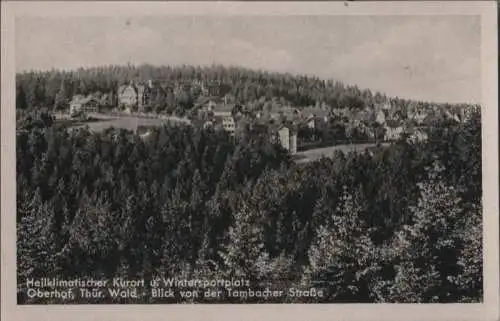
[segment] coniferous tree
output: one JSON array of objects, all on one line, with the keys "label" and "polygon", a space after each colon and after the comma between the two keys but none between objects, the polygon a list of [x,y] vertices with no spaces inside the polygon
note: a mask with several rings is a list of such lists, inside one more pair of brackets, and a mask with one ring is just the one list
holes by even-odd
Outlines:
[{"label": "coniferous tree", "polygon": [[396,272],[394,282],[389,288],[385,297],[390,301],[403,302],[455,302],[457,298],[452,281],[458,273],[456,263],[463,245],[462,224],[464,214],[462,203],[456,188],[446,185],[442,180],[441,174],[444,170],[439,163],[435,163],[433,168],[429,168],[428,180],[419,184],[420,196],[417,206],[411,208],[413,215],[412,219],[413,223],[402,227],[387,250],[394,263]]},{"label": "coniferous tree", "polygon": [[19,86],[17,91],[16,98],[16,109],[20,110],[24,110],[28,108],[28,104],[26,94],[24,89],[23,86]]},{"label": "coniferous tree", "polygon": [[377,250],[370,238],[366,226],[361,217],[359,203],[345,188],[338,205],[327,217],[326,225],[320,226],[316,232],[316,239],[312,242],[309,254],[310,267],[308,273],[312,274],[312,284],[325,288],[328,294],[328,299],[334,302],[370,302],[370,284],[375,281],[374,274],[378,272],[377,259]]}]

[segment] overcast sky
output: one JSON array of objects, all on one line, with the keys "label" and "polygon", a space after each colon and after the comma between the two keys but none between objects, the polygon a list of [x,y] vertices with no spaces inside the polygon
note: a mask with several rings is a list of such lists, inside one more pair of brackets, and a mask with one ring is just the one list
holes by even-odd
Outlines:
[{"label": "overcast sky", "polygon": [[213,63],[313,75],[323,78],[330,78],[400,97],[443,102],[479,102],[481,93],[480,56],[480,18],[473,16],[324,16],[190,17],[155,16],[139,18],[43,18],[25,17],[16,19],[16,71],[57,68],[72,69],[79,67],[112,64],[134,64],[173,65],[184,64],[205,65]]}]

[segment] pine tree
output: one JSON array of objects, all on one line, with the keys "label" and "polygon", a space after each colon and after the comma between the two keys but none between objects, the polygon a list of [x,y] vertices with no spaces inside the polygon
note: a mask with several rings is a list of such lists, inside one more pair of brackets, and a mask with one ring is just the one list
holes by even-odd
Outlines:
[{"label": "pine tree", "polygon": [[326,289],[328,294],[328,302],[368,302],[372,300],[369,290],[372,282],[376,281],[374,275],[378,272],[377,259],[377,250],[369,236],[367,227],[361,217],[361,211],[358,201],[345,189],[337,207],[327,219],[326,223],[317,229],[316,236],[311,245],[309,252],[309,265],[306,277],[311,278],[313,285]]},{"label": "pine tree", "polygon": [[56,271],[55,260],[54,256],[57,252],[55,245],[54,239],[56,231],[54,214],[46,203],[42,203],[40,192],[38,191],[26,195],[18,210],[18,215],[21,219],[17,225],[17,257],[18,275],[21,286],[25,282],[27,278],[44,277],[48,277]]},{"label": "pine tree", "polygon": [[81,205],[74,218],[70,231],[70,238],[68,243],[75,247],[83,254],[85,259],[83,262],[79,262],[80,266],[75,266],[76,269],[82,269],[81,272],[89,271],[89,267],[98,275],[102,273],[107,274],[115,270],[115,266],[112,266],[118,262],[111,262],[110,258],[112,258],[118,248],[119,234],[117,230],[116,219],[114,213],[110,211],[110,205],[100,198],[92,198],[84,195],[81,200]]},{"label": "pine tree", "polygon": [[18,86],[18,88],[16,96],[16,109],[23,110],[27,109],[28,108],[28,104],[26,94],[24,89],[23,86]]},{"label": "pine tree", "polygon": [[461,237],[464,243],[459,256],[457,263],[461,272],[456,276],[451,277],[452,282],[456,285],[460,293],[460,302],[480,302],[483,295],[483,238],[482,207],[474,205],[467,213],[464,219],[464,223],[459,225],[463,227],[461,233]]},{"label": "pine tree", "polygon": [[63,80],[59,89],[54,99],[54,109],[57,110],[63,110],[68,108],[68,106],[70,98],[70,94],[67,87],[66,83],[67,82]]},{"label": "pine tree", "polygon": [[417,205],[410,208],[413,223],[402,227],[397,233],[386,256],[392,258],[395,265],[396,274],[393,284],[389,286],[384,299],[390,302],[418,303],[431,302],[456,302],[458,293],[456,287],[452,281],[459,272],[457,262],[463,243],[462,225],[464,214],[458,189],[447,185],[442,178],[444,169],[437,161],[433,167],[428,169],[428,179],[424,182],[418,184],[420,191],[420,197]]},{"label": "pine tree", "polygon": [[259,214],[251,211],[244,202],[239,209],[235,212],[233,225],[229,228],[227,236],[228,241],[226,247],[218,254],[222,257],[224,264],[224,269],[229,277],[243,277],[254,280],[258,279],[260,275],[258,265],[261,260],[264,253],[263,232],[260,219]]}]

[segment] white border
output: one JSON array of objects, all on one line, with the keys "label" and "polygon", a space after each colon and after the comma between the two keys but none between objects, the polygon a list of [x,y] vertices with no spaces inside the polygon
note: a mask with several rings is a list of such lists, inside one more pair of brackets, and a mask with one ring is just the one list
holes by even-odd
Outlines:
[{"label": "white border", "polygon": [[[424,2],[348,2],[348,7],[342,2],[123,2],[7,2],[1,1],[2,22],[1,133],[1,206],[2,246],[1,261],[2,267],[1,320],[165,320],[271,320],[335,320],[339,319],[362,320],[497,320],[499,307],[499,271],[498,206],[499,202],[498,173],[498,124],[497,91],[498,86],[497,13],[496,1]],[[437,304],[431,305],[393,304],[263,305],[132,305],[16,306],[15,195],[15,110],[14,106],[15,79],[14,24],[15,17],[22,16],[64,17],[88,16],[203,15],[315,15],[481,15],[482,57],[483,145],[484,253],[485,299],[483,304]]]}]

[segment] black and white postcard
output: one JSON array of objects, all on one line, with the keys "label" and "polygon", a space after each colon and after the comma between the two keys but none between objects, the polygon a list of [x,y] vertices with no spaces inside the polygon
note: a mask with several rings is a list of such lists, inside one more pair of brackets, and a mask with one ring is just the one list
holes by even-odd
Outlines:
[{"label": "black and white postcard", "polygon": [[332,320],[336,319],[379,320],[493,320],[498,318],[498,201],[497,2],[415,2],[25,2],[2,2],[2,313],[6,320],[146,320],[160,318],[190,320]]}]

